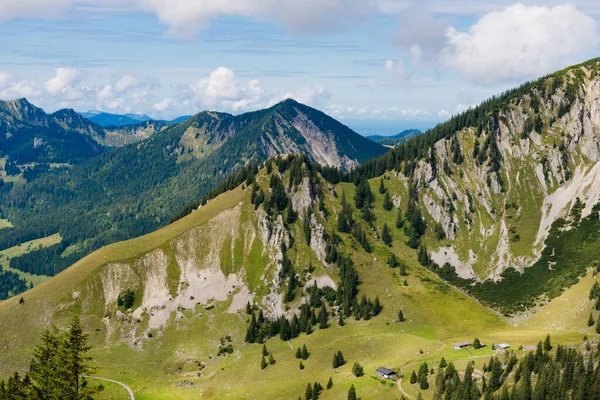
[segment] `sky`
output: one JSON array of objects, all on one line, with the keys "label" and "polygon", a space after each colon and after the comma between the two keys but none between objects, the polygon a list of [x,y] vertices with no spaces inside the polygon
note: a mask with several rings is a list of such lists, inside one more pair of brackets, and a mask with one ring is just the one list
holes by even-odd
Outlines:
[{"label": "sky", "polygon": [[94,109],[114,113],[144,113],[156,118],[168,119],[209,109],[237,114],[267,107],[289,97],[322,110],[363,133],[391,133],[410,128],[425,129],[498,93],[535,78],[600,55],[599,27],[600,3],[596,0],[562,1],[447,0],[0,0],[0,99],[7,100],[24,97],[49,112],[65,107],[81,111]]}]

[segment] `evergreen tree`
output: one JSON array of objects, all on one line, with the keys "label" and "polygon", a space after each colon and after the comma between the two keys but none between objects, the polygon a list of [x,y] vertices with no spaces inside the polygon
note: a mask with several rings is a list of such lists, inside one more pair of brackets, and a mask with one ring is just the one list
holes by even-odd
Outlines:
[{"label": "evergreen tree", "polygon": [[328,326],[328,313],[325,304],[323,303],[319,312],[318,318],[319,322],[319,328],[322,329],[326,329]]},{"label": "evergreen tree", "polygon": [[289,321],[284,317],[281,318],[280,331],[280,336],[281,340],[288,341],[291,337],[291,333]]},{"label": "evergreen tree", "polygon": [[313,400],[318,400],[320,392],[320,386],[317,381],[313,386],[313,394],[312,396]]},{"label": "evergreen tree", "polygon": [[348,396],[347,399],[350,400],[356,400],[357,398],[356,390],[354,386],[355,385],[352,385],[348,392]]},{"label": "evergreen tree", "polygon": [[272,354],[270,354],[269,357],[269,365],[274,365],[276,362]]},{"label": "evergreen tree", "polygon": [[391,246],[392,244],[392,237],[389,229],[387,223],[384,223],[382,234],[382,240],[386,245]]},{"label": "evergreen tree", "polygon": [[343,316],[344,315],[340,312],[338,315],[338,325],[340,326],[344,326],[345,324]]},{"label": "evergreen tree", "polygon": [[431,261],[427,251],[427,247],[425,246],[420,246],[418,252],[418,261],[422,266],[427,267],[431,264]]},{"label": "evergreen tree", "polygon": [[255,343],[256,339],[257,324],[256,317],[254,313],[252,313],[251,321],[246,334],[245,341],[248,343]]},{"label": "evergreen tree", "polygon": [[299,348],[298,347],[295,353],[295,357],[298,359],[301,359],[302,358],[301,353],[301,349]]},{"label": "evergreen tree", "polygon": [[383,209],[387,211],[391,211],[394,205],[391,199],[389,192],[386,192],[384,196],[383,205]]},{"label": "evergreen tree", "polygon": [[330,377],[326,386],[327,390],[331,389],[333,386],[333,382],[331,377]]},{"label": "evergreen tree", "polygon": [[444,357],[441,358],[443,359],[441,359],[439,364],[439,368],[444,368],[448,366],[448,364]]},{"label": "evergreen tree", "polygon": [[308,383],[305,393],[305,399],[308,400],[312,400],[312,398],[313,392],[312,387],[310,383]]},{"label": "evergreen tree", "polygon": [[267,366],[268,365],[266,360],[264,356],[262,356],[261,361],[261,365],[260,363],[261,370],[264,370]]},{"label": "evergreen tree", "polygon": [[385,189],[383,178],[381,178],[380,181],[379,189],[379,193],[382,194],[386,193],[386,187]]},{"label": "evergreen tree", "polygon": [[401,276],[407,276],[408,274],[406,268],[406,263],[405,265],[402,261],[399,266],[400,267],[400,271],[399,271]]},{"label": "evergreen tree", "polygon": [[476,349],[480,349],[482,346],[480,340],[477,338],[475,338],[473,343],[473,347]]},{"label": "evergreen tree", "polygon": [[344,365],[346,362],[341,351],[338,351],[338,352],[334,354],[333,363],[332,362],[333,368],[337,368]]},{"label": "evergreen tree", "polygon": [[405,320],[405,318],[401,309],[398,313],[398,322],[404,322]]},{"label": "evergreen tree", "polygon": [[590,327],[594,325],[595,323],[592,313],[589,314],[588,324],[587,322],[588,327]]},{"label": "evergreen tree", "polygon": [[364,370],[360,363],[356,362],[353,365],[352,372],[356,377],[360,377],[364,375]]},{"label": "evergreen tree", "polygon": [[301,360],[299,363],[299,369],[302,370],[305,368]]},{"label": "evergreen tree", "polygon": [[269,355],[268,351],[267,350],[265,343],[263,346],[262,355],[265,356]]},{"label": "evergreen tree", "polygon": [[411,375],[410,378],[410,384],[414,384],[417,383],[417,376],[414,370],[413,370]]},{"label": "evergreen tree", "polygon": [[595,328],[596,331],[599,335],[600,333],[600,318],[598,318]]},{"label": "evergreen tree", "polygon": [[248,302],[246,306],[246,313],[249,314],[247,315],[252,314],[252,305],[251,307],[250,302]]},{"label": "evergreen tree", "polygon": [[402,215],[402,212],[400,208],[398,208],[396,222],[396,228],[400,229],[403,228],[404,224],[404,219]]},{"label": "evergreen tree", "polygon": [[379,300],[378,296],[376,296],[376,297],[373,304],[372,311],[373,316],[376,316],[380,314],[382,310],[382,307]]},{"label": "evergreen tree", "polygon": [[387,265],[391,267],[391,268],[395,268],[399,266],[401,264],[394,253],[391,253],[388,258],[387,263]]},{"label": "evergreen tree", "polygon": [[307,360],[309,357],[309,353],[305,344],[304,344],[301,351],[301,357],[303,360]]},{"label": "evergreen tree", "polygon": [[544,350],[544,351],[549,352],[553,347],[551,343],[551,339],[549,333],[545,338],[543,346]]}]

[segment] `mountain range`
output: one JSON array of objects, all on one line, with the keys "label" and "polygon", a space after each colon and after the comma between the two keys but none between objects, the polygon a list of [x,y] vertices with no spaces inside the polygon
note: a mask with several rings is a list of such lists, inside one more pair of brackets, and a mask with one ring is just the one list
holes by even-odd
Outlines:
[{"label": "mountain range", "polygon": [[397,134],[388,136],[376,135],[365,136],[371,140],[386,146],[394,146],[399,143],[400,143],[423,133],[419,130],[413,129],[408,129],[410,130],[405,130]]},{"label": "mountain range", "polygon": [[137,125],[144,122],[155,121],[173,123],[178,123],[183,122],[191,116],[181,116],[172,120],[166,121],[160,120],[156,120],[145,114],[116,114],[108,113],[96,110],[91,110],[87,112],[81,112],[78,114],[103,127],[119,127]]},{"label": "mountain range", "polygon": [[[345,398],[353,385],[362,398],[436,398],[456,386],[455,398],[502,398],[532,391],[531,384],[555,375],[560,380],[571,368],[547,363],[552,359],[580,358],[569,393],[592,386],[593,360],[600,330],[597,248],[600,242],[600,59],[594,59],[502,93],[426,132],[398,144],[391,150],[364,138],[319,111],[289,99],[269,109],[237,116],[204,111],[181,124],[165,127],[137,143],[106,149],[73,167],[49,169],[30,179],[0,187],[1,216],[15,226],[0,229],[1,259],[8,257],[12,272],[57,275],[19,296],[0,302],[0,319],[6,327],[0,337],[0,377],[26,368],[29,351],[48,322],[64,327],[74,314],[81,315],[92,345],[99,376],[118,377],[143,398],[315,398]],[[58,234],[61,242],[47,247],[34,241],[20,248],[10,246]],[[375,373],[382,366],[394,370],[401,379],[393,383]],[[10,115],[31,115],[31,121],[44,121],[44,114],[28,108]],[[117,397],[119,388],[108,387],[105,397]]]},{"label": "mountain range", "polygon": [[[12,137],[22,138],[23,148],[33,154],[23,163],[13,147],[0,147],[5,165],[3,173],[6,184],[0,194],[1,216],[10,221],[13,227],[0,230],[0,249],[4,250],[28,241],[58,233],[62,239],[59,244],[30,253],[19,262],[19,269],[39,275],[52,276],[91,251],[110,243],[144,234],[164,225],[187,204],[201,199],[212,187],[243,166],[258,163],[278,154],[299,153],[318,163],[347,170],[356,166],[362,161],[385,152],[385,148],[364,138],[321,112],[291,100],[287,100],[268,109],[236,116],[214,112],[203,112],[178,124],[149,121],[129,127],[102,128],[70,110],[63,110],[49,116],[23,100],[5,103],[7,109],[14,110],[5,120],[13,130]],[[78,140],[49,141],[52,135],[70,135]],[[15,126],[13,114],[21,117],[23,128]],[[36,143],[49,143],[45,148],[48,155],[39,151]],[[87,144],[94,151],[82,152],[80,142]],[[46,120],[60,120],[62,124],[50,125]],[[39,138],[38,131],[47,135]],[[41,131],[38,126],[48,127]]]}]

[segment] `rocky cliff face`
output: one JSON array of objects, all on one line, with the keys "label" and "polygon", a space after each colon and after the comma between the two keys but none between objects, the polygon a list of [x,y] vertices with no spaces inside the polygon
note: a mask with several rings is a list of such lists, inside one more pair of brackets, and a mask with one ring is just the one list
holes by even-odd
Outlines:
[{"label": "rocky cliff face", "polygon": [[[440,266],[447,262],[455,266],[462,277],[497,278],[507,268],[523,269],[539,258],[552,223],[559,218],[569,219],[577,198],[583,203],[582,217],[588,216],[594,205],[600,201],[600,66],[598,60],[558,73],[543,79],[524,93],[512,99],[484,121],[481,126],[462,129],[455,137],[438,141],[434,148],[436,163],[421,161],[416,170],[415,179],[422,188],[421,203],[431,223],[440,225],[448,239],[433,245],[432,257]],[[453,159],[454,149],[458,146],[464,160],[460,164]],[[494,152],[500,167],[496,173],[490,154]]]}]

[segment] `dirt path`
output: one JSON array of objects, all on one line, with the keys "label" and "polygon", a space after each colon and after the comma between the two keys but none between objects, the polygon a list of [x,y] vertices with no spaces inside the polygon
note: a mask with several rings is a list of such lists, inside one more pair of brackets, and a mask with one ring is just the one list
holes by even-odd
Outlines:
[{"label": "dirt path", "polygon": [[113,383],[120,385],[126,389],[129,395],[130,399],[131,400],[135,400],[134,394],[131,388],[125,384],[121,382],[110,379],[92,376],[87,377],[90,379],[94,379],[101,380]]}]

